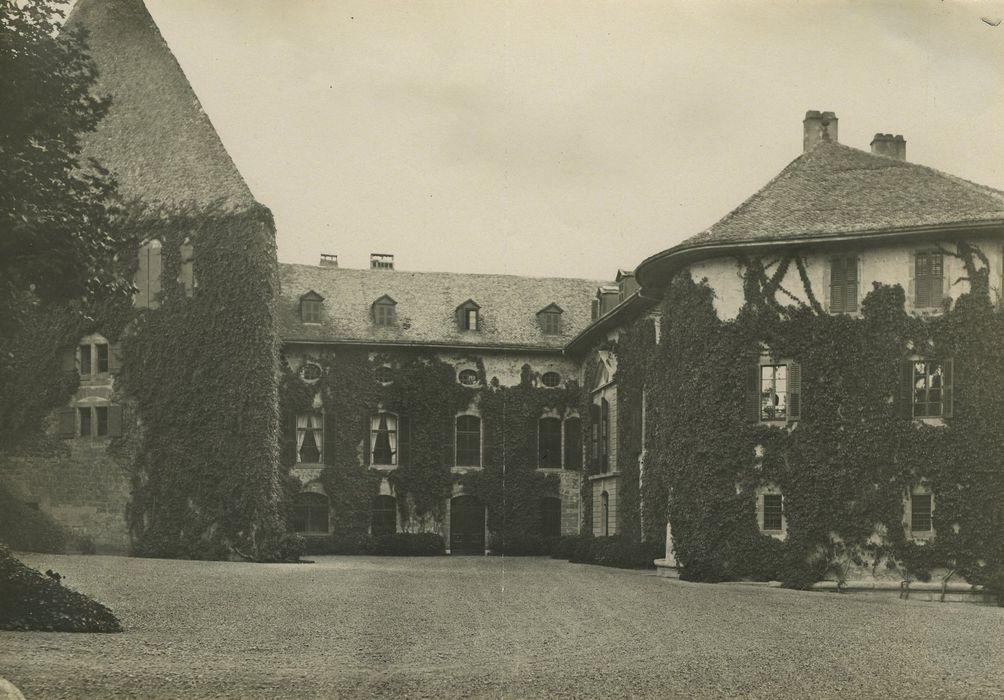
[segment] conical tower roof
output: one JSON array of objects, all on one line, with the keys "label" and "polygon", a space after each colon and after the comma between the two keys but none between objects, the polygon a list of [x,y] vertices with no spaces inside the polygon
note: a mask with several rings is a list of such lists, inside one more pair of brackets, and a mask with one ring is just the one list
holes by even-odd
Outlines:
[{"label": "conical tower roof", "polygon": [[213,204],[235,212],[255,205],[254,197],[231,159],[182,70],[149,13],[142,0],[79,0],[68,18],[66,27],[83,27],[89,32],[89,49],[99,71],[96,93],[112,97],[112,108],[94,133],[85,136],[84,155],[93,157],[117,176],[121,195],[128,200],[138,198],[151,207],[207,206]]}]

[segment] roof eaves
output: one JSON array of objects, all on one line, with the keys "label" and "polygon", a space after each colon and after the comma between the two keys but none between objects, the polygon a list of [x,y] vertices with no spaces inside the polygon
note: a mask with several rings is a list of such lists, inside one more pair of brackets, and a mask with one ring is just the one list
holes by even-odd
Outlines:
[{"label": "roof eaves", "polygon": [[564,354],[576,354],[586,349],[593,338],[598,334],[623,323],[633,314],[640,312],[658,301],[658,299],[644,296],[639,289],[633,293],[604,315],[594,321],[575,336],[564,346]]}]

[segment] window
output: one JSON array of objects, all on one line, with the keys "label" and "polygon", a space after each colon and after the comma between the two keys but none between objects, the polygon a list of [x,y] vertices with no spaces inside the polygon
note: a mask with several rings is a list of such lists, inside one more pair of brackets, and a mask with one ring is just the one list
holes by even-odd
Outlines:
[{"label": "window", "polygon": [[318,464],[322,462],[323,428],[323,415],[318,411],[298,413],[296,417],[297,463]]},{"label": "window", "polygon": [[478,373],[474,370],[470,369],[463,369],[458,375],[458,379],[460,383],[466,386],[477,386],[479,383]]},{"label": "window", "polygon": [[918,418],[932,418],[949,417],[953,415],[953,360],[949,358],[944,360],[913,359],[905,361],[903,381],[904,411],[907,417]]},{"label": "window", "polygon": [[304,323],[321,323],[323,297],[312,290],[300,297],[300,309],[301,321]]},{"label": "window", "polygon": [[194,247],[191,242],[187,237],[180,247],[180,267],[178,280],[184,288],[185,295],[189,297],[193,296],[195,286],[194,267]]},{"label": "window", "polygon": [[323,494],[312,492],[301,492],[294,497],[293,514],[293,530],[299,533],[312,534],[327,534],[329,530],[329,505],[328,498]]},{"label": "window", "polygon": [[74,437],[113,437],[121,435],[121,407],[114,405],[106,406],[79,406],[75,409],[65,409],[59,413],[59,429],[61,436],[69,438]]},{"label": "window", "polygon": [[582,430],[580,417],[571,417],[566,419],[564,424],[565,434],[565,468],[575,470],[580,470],[582,466]]},{"label": "window", "polygon": [[858,257],[851,255],[835,256],[830,259],[830,311],[836,313],[848,313],[858,311]]},{"label": "window", "polygon": [[783,531],[782,508],[783,498],[780,494],[763,494],[763,531]]},{"label": "window", "polygon": [[605,399],[601,399],[600,410],[600,445],[599,443],[601,465],[604,472],[609,471],[610,453],[609,447],[610,441],[610,427],[609,402]]},{"label": "window", "polygon": [[479,312],[480,306],[472,300],[469,300],[457,307],[457,315],[458,327],[463,331],[476,331],[480,329],[480,317]]},{"label": "window", "polygon": [[914,278],[915,288],[914,305],[918,308],[940,307],[943,299],[944,291],[944,267],[942,254],[933,252],[919,252],[915,254],[914,269]]},{"label": "window", "polygon": [[95,352],[96,372],[101,373],[107,373],[109,370],[109,348],[107,344],[96,344],[94,347]]},{"label": "window", "polygon": [[371,416],[370,446],[371,464],[375,465],[392,466],[398,464],[398,416],[391,413],[382,412]]},{"label": "window", "polygon": [[139,263],[133,285],[138,289],[133,300],[136,306],[142,308],[158,308],[161,289],[162,261],[161,253],[162,245],[159,240],[153,239],[141,245],[138,252]]},{"label": "window", "polygon": [[545,372],[542,376],[541,381],[544,386],[550,388],[558,387],[561,383],[561,375],[556,372]]},{"label": "window", "polygon": [[538,468],[562,468],[562,426],[561,419],[556,417],[543,417],[538,422]]},{"label": "window", "polygon": [[751,421],[756,422],[795,421],[801,419],[801,365],[794,361],[777,361],[765,353],[751,368],[749,398],[751,402]]},{"label": "window", "polygon": [[456,418],[456,465],[481,467],[481,420],[479,416],[463,415]]},{"label": "window", "polygon": [[78,345],[78,366],[80,377],[88,377],[97,373],[107,373],[112,369],[110,349],[106,342],[95,342],[89,343],[85,342]]},{"label": "window", "polygon": [[540,532],[543,537],[560,537],[561,533],[561,502],[560,498],[551,497],[541,498],[539,503],[540,515]]},{"label": "window", "polygon": [[563,310],[556,304],[552,303],[537,313],[538,321],[541,329],[544,334],[553,335],[560,335],[562,329],[561,322]]},{"label": "window", "polygon": [[372,308],[374,324],[378,326],[393,326],[396,321],[396,302],[390,297],[385,295],[374,302]]},{"label": "window", "polygon": [[320,379],[323,373],[321,366],[319,364],[311,362],[306,362],[300,368],[299,373],[302,380],[307,383],[315,383]]},{"label": "window", "polygon": [[392,368],[383,364],[375,369],[374,375],[377,382],[383,385],[388,385],[393,383],[394,379],[394,372]]},{"label": "window", "polygon": [[396,534],[397,528],[397,514],[396,499],[391,496],[384,495],[373,498],[371,513],[371,534],[376,537]]},{"label": "window", "polygon": [[931,493],[912,493],[910,500],[910,526],[911,534],[915,536],[921,536],[930,535],[933,531],[932,517],[933,507],[933,501]]},{"label": "window", "polygon": [[79,371],[81,376],[89,376],[92,372],[92,356],[91,345],[80,345],[80,358]]},{"label": "window", "polygon": [[602,536],[610,536],[610,519],[609,496],[608,492],[602,491],[600,501],[601,501],[600,514],[601,521],[600,524],[600,531]]},{"label": "window", "polygon": [[593,468],[598,470],[600,467],[600,453],[599,449],[600,441],[600,406],[594,403],[590,407],[590,461]]}]

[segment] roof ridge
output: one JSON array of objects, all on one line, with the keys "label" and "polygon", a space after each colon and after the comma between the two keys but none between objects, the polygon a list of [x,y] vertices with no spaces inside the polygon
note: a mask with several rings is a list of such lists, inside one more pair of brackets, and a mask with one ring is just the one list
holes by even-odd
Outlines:
[{"label": "roof ridge", "polygon": [[388,276],[415,275],[445,275],[459,277],[499,278],[513,278],[533,280],[547,280],[585,282],[601,285],[614,284],[608,280],[600,280],[583,277],[573,277],[524,275],[511,273],[492,273],[441,271],[401,270],[374,270],[370,268],[336,267],[323,267],[307,263],[293,263],[280,261],[279,266],[299,267],[322,271],[326,273],[341,273],[348,272],[369,273]]}]

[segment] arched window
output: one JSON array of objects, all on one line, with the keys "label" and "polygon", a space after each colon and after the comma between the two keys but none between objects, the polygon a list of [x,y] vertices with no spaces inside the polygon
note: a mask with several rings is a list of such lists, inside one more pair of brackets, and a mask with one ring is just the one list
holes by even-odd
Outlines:
[{"label": "arched window", "polygon": [[556,417],[541,417],[538,422],[538,468],[560,468],[562,464],[562,433],[561,420]]},{"label": "arched window", "polygon": [[297,463],[319,464],[323,461],[322,457],[323,441],[323,417],[320,411],[297,413],[296,419]]},{"label": "arched window", "polygon": [[479,416],[461,415],[456,418],[456,465],[481,467],[481,420]]},{"label": "arched window", "polygon": [[375,537],[395,534],[397,530],[397,515],[396,500],[393,496],[381,495],[374,498],[372,503],[371,516],[371,534]]},{"label": "arched window", "polygon": [[572,416],[566,419],[564,425],[565,434],[564,445],[564,454],[565,458],[564,465],[566,469],[579,470],[582,468],[582,428],[580,418]]},{"label": "arched window", "polygon": [[141,245],[138,252],[139,262],[134,282],[137,290],[134,300],[136,306],[142,308],[158,308],[161,289],[162,263],[161,253],[162,245],[159,240],[153,239]]},{"label": "arched window", "polygon": [[600,511],[601,523],[601,532],[602,536],[610,536],[610,520],[609,497],[608,492],[604,491],[601,494],[601,507]]},{"label": "arched window", "polygon": [[561,533],[561,502],[560,498],[552,497],[541,498],[539,503],[540,511],[541,535],[545,537],[560,537]]},{"label": "arched window", "polygon": [[371,464],[376,465],[398,465],[398,417],[393,413],[381,412],[371,416],[370,446]]},{"label": "arched window", "polygon": [[329,501],[325,495],[313,492],[301,492],[295,496],[293,512],[293,528],[297,533],[318,534],[326,534],[329,530]]}]

